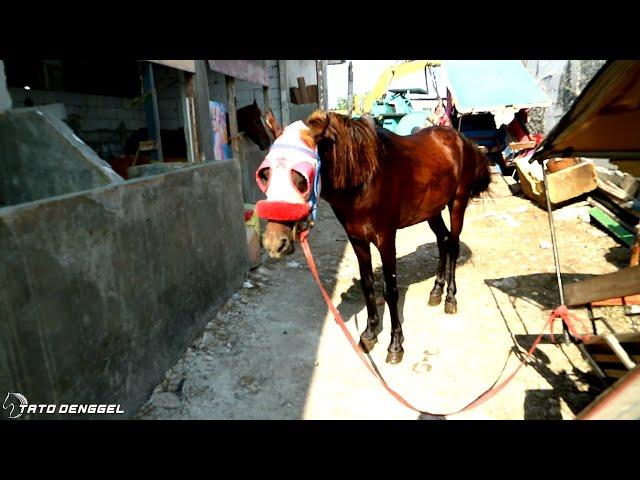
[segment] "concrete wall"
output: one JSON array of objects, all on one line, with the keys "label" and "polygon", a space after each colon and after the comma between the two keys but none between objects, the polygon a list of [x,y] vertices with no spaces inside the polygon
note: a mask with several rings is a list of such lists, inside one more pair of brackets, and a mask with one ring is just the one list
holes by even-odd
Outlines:
[{"label": "concrete wall", "polygon": [[0,385],[7,391],[23,393],[31,403],[119,403],[131,417],[199,333],[212,314],[240,285],[248,268],[238,161],[227,161],[204,164],[121,184],[0,209]]},{"label": "concrete wall", "polygon": [[266,199],[265,194],[259,188],[256,181],[255,176],[257,169],[264,159],[268,151],[261,151],[249,138],[242,138],[239,144],[242,188],[243,194],[243,199],[244,203],[256,204],[258,200]]},{"label": "concrete wall", "polygon": [[6,77],[4,69],[4,64],[2,60],[0,60],[0,112],[12,108],[12,100],[7,88],[6,81]]},{"label": "concrete wall", "polygon": [[580,93],[605,62],[605,60],[524,60],[523,62],[531,74],[537,79],[540,86],[550,98],[552,105],[545,109],[531,109],[529,122],[535,132],[547,134],[567,111]]},{"label": "concrete wall", "polygon": [[94,149],[103,158],[107,158],[111,155],[118,155],[123,153],[123,145],[126,137],[139,128],[146,128],[146,122],[142,102],[133,107],[129,105],[132,99],[125,98],[82,94],[69,92],[36,90],[32,89],[28,92],[22,89],[9,88],[14,101],[14,107],[22,107],[27,94],[31,98],[36,106],[47,105],[58,103],[64,104],[67,116],[67,122],[84,142]]},{"label": "concrete wall", "polygon": [[85,144],[77,137],[65,123],[46,112],[39,111],[35,108],[9,110],[0,115],[0,204],[12,205],[57,195],[89,189],[123,181],[118,175]]},{"label": "concrete wall", "polygon": [[[22,107],[26,98],[30,97],[36,106],[57,103],[64,103],[69,123],[82,139],[104,158],[113,154],[118,155],[123,153],[122,147],[126,136],[141,128],[147,128],[143,101],[131,106],[132,98],[127,98],[84,94],[62,91],[33,90],[26,91],[22,88],[9,88],[15,107]],[[183,124],[180,97],[180,87],[178,83],[172,83],[178,81],[177,70],[154,64],[154,77],[158,92],[158,106],[161,129],[178,130]]]}]

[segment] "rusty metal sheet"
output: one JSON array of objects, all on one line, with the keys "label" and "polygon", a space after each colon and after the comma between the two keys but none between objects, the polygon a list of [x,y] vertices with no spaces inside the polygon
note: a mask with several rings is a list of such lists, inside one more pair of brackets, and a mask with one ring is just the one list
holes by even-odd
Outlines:
[{"label": "rusty metal sheet", "polygon": [[147,61],[163,65],[180,70],[192,73],[195,73],[195,60],[147,60]]},{"label": "rusty metal sheet", "polygon": [[210,68],[213,70],[235,78],[247,81],[264,86],[269,86],[269,78],[267,64],[267,60],[208,60]]}]

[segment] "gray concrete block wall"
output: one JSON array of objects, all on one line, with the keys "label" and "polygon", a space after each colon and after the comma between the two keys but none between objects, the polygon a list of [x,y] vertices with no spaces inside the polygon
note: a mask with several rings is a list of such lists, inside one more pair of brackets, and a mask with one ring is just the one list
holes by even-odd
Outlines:
[{"label": "gray concrete block wall", "polygon": [[7,391],[20,392],[32,403],[119,403],[129,417],[134,415],[174,363],[199,334],[216,309],[242,284],[248,265],[238,161],[206,163],[162,175],[133,180],[123,184],[0,209],[0,317],[0,385]]},{"label": "gray concrete block wall", "polygon": [[91,95],[68,92],[36,90],[25,91],[19,88],[10,88],[10,92],[13,99],[15,107],[22,107],[27,94],[34,101],[35,106],[55,103],[63,103],[69,116],[75,115],[79,116],[79,124],[82,131],[92,131],[105,129],[116,130],[122,121],[128,130],[135,130],[146,126],[143,103],[133,106],[129,105],[132,99]]},{"label": "gray concrete block wall", "polygon": [[6,81],[6,77],[4,68],[4,64],[2,60],[0,60],[0,112],[12,108],[12,100],[7,88]]},{"label": "gray concrete block wall", "polygon": [[84,143],[80,140],[64,122],[47,112],[38,111],[36,107],[9,110],[0,115],[0,204],[11,205],[93,188],[99,186],[122,182],[122,178],[118,175]]}]

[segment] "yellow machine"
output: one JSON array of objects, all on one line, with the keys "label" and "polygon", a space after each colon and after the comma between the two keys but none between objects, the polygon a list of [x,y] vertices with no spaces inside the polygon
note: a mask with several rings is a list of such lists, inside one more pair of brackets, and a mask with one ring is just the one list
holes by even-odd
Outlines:
[{"label": "yellow machine", "polygon": [[[410,60],[387,67],[380,77],[372,90],[366,95],[354,95],[354,113],[359,114],[370,113],[373,105],[376,100],[380,100],[390,87],[392,81],[400,78],[414,75],[420,72],[424,72],[427,67],[436,67],[441,65],[441,61],[435,60]],[[423,85],[417,85],[414,87],[420,87]]]}]

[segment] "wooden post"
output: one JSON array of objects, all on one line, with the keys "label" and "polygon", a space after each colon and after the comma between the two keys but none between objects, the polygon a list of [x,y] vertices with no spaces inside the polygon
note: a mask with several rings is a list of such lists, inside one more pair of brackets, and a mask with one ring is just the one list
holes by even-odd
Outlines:
[{"label": "wooden post", "polygon": [[189,115],[189,126],[191,138],[191,143],[193,151],[193,162],[200,162],[199,136],[197,126],[195,102],[195,75],[190,73],[185,74],[185,83],[184,87]]},{"label": "wooden post", "polygon": [[289,92],[288,77],[286,69],[286,61],[280,60],[278,62],[279,71],[280,89],[281,112],[282,118],[282,126],[284,127],[288,126],[290,117],[289,112],[290,94]]},{"label": "wooden post", "polygon": [[226,81],[228,107],[229,129],[231,144],[234,158],[238,158],[239,152],[239,144],[238,129],[236,105],[236,91],[235,78],[227,75],[225,75]]},{"label": "wooden post", "polygon": [[201,162],[214,159],[213,152],[213,143],[212,126],[210,110],[210,102],[207,69],[207,64],[205,60],[195,60],[196,71],[195,76],[195,100],[196,120],[199,144],[199,158]]},{"label": "wooden post", "polygon": [[327,68],[328,64],[327,60],[322,60],[322,80],[324,93],[323,98],[323,103],[321,106],[322,109],[326,111],[328,110],[328,84],[327,80],[328,70]]},{"label": "wooden post", "polygon": [[270,99],[269,86],[263,86],[263,115],[266,115],[270,108]]},{"label": "wooden post", "polygon": [[159,113],[153,71],[153,64],[149,62],[144,62],[143,85],[143,93],[147,94],[144,101],[145,114],[149,138],[149,140],[155,142],[156,149],[152,151],[151,156],[152,160],[156,161],[163,162],[163,158],[160,129]]},{"label": "wooden post", "polygon": [[193,74],[179,70],[178,72],[180,87],[180,98],[181,108],[187,155],[187,159],[188,163],[194,163],[197,157],[195,153],[195,145],[192,120],[193,118],[193,112],[191,106],[192,96],[189,95],[189,90],[187,87],[188,81],[193,79]]},{"label": "wooden post", "polygon": [[327,81],[326,83],[327,67],[327,60],[316,60],[316,70],[318,90],[318,104],[319,108],[324,110],[328,110]]},{"label": "wooden post", "polygon": [[348,67],[348,95],[347,99],[348,109],[348,117],[351,117],[353,109],[354,104],[353,93],[353,74],[352,63],[350,60]]}]

